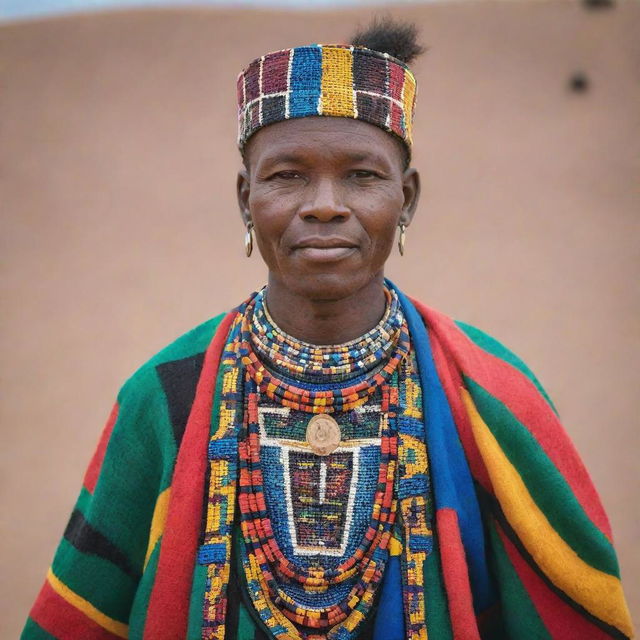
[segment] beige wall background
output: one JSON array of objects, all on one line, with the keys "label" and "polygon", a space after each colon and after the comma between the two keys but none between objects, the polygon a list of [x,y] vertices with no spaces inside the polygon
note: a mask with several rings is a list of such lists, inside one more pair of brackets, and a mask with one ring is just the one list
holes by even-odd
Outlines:
[{"label": "beige wall background", "polygon": [[[192,9],[80,15],[0,26],[1,90],[0,107],[2,224],[2,438],[0,475],[3,579],[0,588],[0,638],[15,638],[41,583],[80,486],[83,472],[120,385],[140,364],[182,332],[241,301],[266,278],[260,259],[243,257],[243,230],[235,204],[235,75],[250,59],[268,50],[313,42],[345,41],[356,23],[366,20],[369,12],[295,13]],[[640,612],[638,494],[638,368],[640,363],[639,296],[640,42],[640,3],[620,2],[612,9],[588,11],[577,1],[472,2],[415,6],[392,12],[417,21],[430,50],[415,66],[419,84],[415,165],[423,171],[424,191],[419,213],[408,233],[406,257],[390,259],[388,274],[407,291],[431,305],[494,334],[526,360],[547,387],[593,477],[612,520],[626,590],[637,621]],[[579,71],[588,77],[588,91],[570,91],[570,77]]]}]

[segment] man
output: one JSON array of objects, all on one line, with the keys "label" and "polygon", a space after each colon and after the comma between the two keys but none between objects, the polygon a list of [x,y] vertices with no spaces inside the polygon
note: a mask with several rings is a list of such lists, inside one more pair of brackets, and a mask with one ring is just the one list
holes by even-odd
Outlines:
[{"label": "man", "polygon": [[413,28],[377,25],[352,40],[353,45],[314,45],[270,53],[252,62],[238,78],[239,140],[245,166],[238,178],[238,203],[247,228],[246,253],[252,254],[254,235],[269,272],[268,286],[228,314],[209,320],[170,345],[138,371],[122,388],[45,584],[24,631],[25,638],[210,638],[379,640],[437,638],[624,638],[633,635],[606,516],[581,462],[560,425],[551,402],[525,364],[490,337],[410,300],[383,275],[398,230],[400,252],[421,191],[417,171],[409,166],[416,81],[407,64],[419,51]]}]

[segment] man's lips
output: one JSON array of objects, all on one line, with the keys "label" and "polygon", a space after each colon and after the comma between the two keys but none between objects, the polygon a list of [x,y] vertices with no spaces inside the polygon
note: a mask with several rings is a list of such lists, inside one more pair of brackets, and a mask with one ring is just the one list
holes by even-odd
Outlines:
[{"label": "man's lips", "polygon": [[355,243],[343,238],[309,238],[297,242],[293,247],[293,252],[308,260],[328,262],[340,260],[352,254],[359,246]]}]

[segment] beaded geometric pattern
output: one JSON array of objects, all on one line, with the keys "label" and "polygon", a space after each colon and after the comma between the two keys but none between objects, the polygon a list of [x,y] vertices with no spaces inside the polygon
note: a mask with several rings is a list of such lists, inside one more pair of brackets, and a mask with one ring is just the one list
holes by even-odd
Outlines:
[{"label": "beaded geometric pattern", "polygon": [[331,557],[340,558],[353,553],[369,521],[378,475],[382,423],[380,402],[373,402],[348,412],[334,414],[342,433],[341,445],[330,455],[321,457],[314,453],[306,441],[307,414],[287,408],[261,398],[259,404],[260,439],[267,504],[272,516],[275,536],[287,557],[302,556],[325,562]]},{"label": "beaded geometric pattern", "polygon": [[[357,406],[332,412],[341,430],[341,445],[328,456],[316,456],[305,440],[310,407],[287,406],[278,395],[267,395],[250,373],[246,329],[248,320],[256,334],[254,315],[267,325],[260,339],[267,345],[282,333],[260,307],[265,303],[258,294],[239,313],[222,357],[223,373],[218,412],[220,426],[209,445],[210,465],[207,518],[199,562],[207,566],[207,582],[203,610],[202,638],[223,638],[234,498],[238,498],[243,543],[238,550],[252,604],[273,636],[278,639],[355,638],[370,609],[383,576],[389,552],[402,555],[402,585],[406,638],[426,640],[423,563],[431,548],[431,505],[420,386],[413,352],[408,347],[394,368]],[[381,346],[375,338],[386,331],[396,345],[381,351],[391,360],[405,334],[402,320],[398,329],[393,297],[387,291],[387,312],[382,323],[366,336],[375,351]],[[352,375],[369,375],[381,366],[367,360],[367,350],[363,341],[348,343],[349,351],[363,357],[354,359]],[[283,362],[269,361],[270,370],[286,385]],[[342,366],[336,374],[346,385],[354,382]],[[301,344],[303,354],[312,346]]]},{"label": "beaded geometric pattern", "polygon": [[207,566],[207,574],[203,607],[202,640],[224,640],[227,602],[227,586],[229,578],[238,468],[237,458],[239,425],[237,421],[238,414],[242,412],[243,398],[241,381],[244,375],[237,352],[241,313],[239,313],[231,331],[220,361],[219,388],[218,393],[220,401],[212,407],[212,424],[218,424],[217,430],[212,436],[208,448],[209,470],[208,487],[203,538],[198,554],[198,563]]},{"label": "beaded geometric pattern", "polygon": [[[308,557],[302,563],[294,556],[288,558],[279,542],[291,536],[291,529],[297,526],[303,530],[308,522],[296,523],[295,518],[304,514],[299,511],[278,522],[266,496],[265,485],[268,468],[263,459],[258,434],[258,394],[251,389],[253,381],[248,381],[248,421],[246,435],[240,439],[239,452],[241,529],[245,544],[240,550],[249,594],[256,610],[273,635],[280,640],[302,637],[351,638],[370,609],[377,589],[381,582],[388,555],[388,547],[397,511],[394,489],[397,465],[396,407],[391,404],[389,390],[383,389],[381,402],[383,425],[379,448],[379,465],[372,469],[374,489],[367,502],[359,505],[365,517],[363,534],[355,539],[350,553],[326,563],[322,554]],[[313,495],[307,486],[307,491],[297,492],[300,498],[312,499],[306,506],[317,509],[323,503],[313,501]],[[335,507],[346,507],[349,502],[343,499],[336,501]],[[341,493],[350,493],[348,484]],[[322,521],[330,522],[330,512]],[[282,482],[283,478],[275,476],[274,480]],[[338,516],[339,512],[334,506],[333,513]]]},{"label": "beaded geometric pattern", "polygon": [[238,75],[237,84],[238,116],[239,120],[238,143],[241,149],[250,136],[264,126],[284,120],[312,116],[332,116],[352,118],[366,121],[398,136],[410,148],[412,140],[412,125],[416,92],[416,81],[410,69],[401,61],[391,56],[365,48],[346,45],[324,45],[316,44],[269,53],[253,61]]}]

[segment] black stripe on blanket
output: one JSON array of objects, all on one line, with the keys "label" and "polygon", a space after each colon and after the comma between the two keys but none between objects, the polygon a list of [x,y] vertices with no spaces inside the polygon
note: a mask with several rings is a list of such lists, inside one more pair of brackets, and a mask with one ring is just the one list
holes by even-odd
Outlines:
[{"label": "black stripe on blanket", "polygon": [[90,524],[79,510],[74,510],[71,516],[64,533],[64,538],[74,546],[79,552],[98,556],[112,563],[135,580],[139,580],[141,574],[135,570],[124,553],[105,536]]},{"label": "black stripe on blanket", "polygon": [[160,364],[155,367],[160,379],[167,401],[169,415],[177,448],[179,449],[195,396],[197,386],[204,361],[204,352],[189,357]]}]

